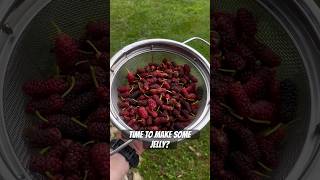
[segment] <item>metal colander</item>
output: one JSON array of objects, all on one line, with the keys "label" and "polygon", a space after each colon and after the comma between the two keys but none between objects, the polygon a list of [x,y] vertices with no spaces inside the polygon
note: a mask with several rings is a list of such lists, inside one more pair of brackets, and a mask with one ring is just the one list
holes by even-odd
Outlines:
[{"label": "metal colander", "polygon": [[[85,0],[81,1],[75,0],[56,0],[52,1],[41,1],[33,2],[28,1],[16,10],[15,14],[20,14],[25,11],[25,15],[21,15],[16,19],[20,19],[13,28],[13,34],[9,35],[1,54],[11,53],[3,56],[8,58],[2,58],[0,67],[3,74],[1,77],[1,92],[4,94],[1,97],[2,104],[1,111],[1,157],[11,172],[14,179],[41,179],[40,176],[30,173],[27,167],[28,158],[32,152],[24,140],[23,135],[23,130],[37,120],[34,116],[27,116],[24,111],[27,98],[22,92],[21,88],[23,83],[31,79],[40,79],[52,74],[54,62],[54,55],[49,51],[52,47],[52,40],[56,33],[55,29],[50,22],[53,21],[65,32],[77,38],[84,30],[86,23],[92,20],[108,20],[109,2],[101,0]],[[10,20],[14,21],[14,13]],[[12,179],[5,176],[4,179]]]},{"label": "metal colander", "polygon": [[[316,144],[318,144],[313,135],[316,126],[318,122],[319,113],[315,111],[318,99],[318,72],[315,71],[318,65],[313,63],[319,56],[318,52],[313,50],[318,47],[314,44],[319,40],[319,36],[312,30],[316,24],[304,19],[313,14],[306,8],[304,9],[300,7],[308,7],[308,3],[294,1],[260,0],[214,0],[213,11],[219,11],[236,12],[238,8],[246,8],[253,12],[258,21],[258,31],[257,38],[272,48],[277,53],[282,57],[282,63],[278,70],[279,79],[283,79],[288,78],[292,80],[296,83],[298,91],[298,111],[293,124],[288,129],[288,135],[281,146],[280,165],[273,173],[271,179],[297,179],[302,178],[303,174],[314,157]],[[303,27],[310,27],[309,29]],[[309,39],[313,39],[313,42]]]},{"label": "metal colander", "polygon": [[[182,43],[176,41],[165,39],[151,39],[139,41],[127,46],[122,49],[111,58],[110,65],[110,107],[110,115],[112,123],[119,129],[124,131],[124,134],[128,135],[128,130],[132,130],[132,128],[126,125],[119,114],[120,110],[118,106],[118,96],[117,87],[127,84],[127,69],[133,72],[135,72],[137,68],[143,67],[152,62],[155,63],[160,64],[164,58],[174,62],[179,65],[188,64],[191,68],[191,74],[197,78],[198,93],[203,97],[199,101],[199,109],[193,121],[184,130],[194,130],[192,134],[194,134],[199,131],[209,122],[210,112],[209,108],[210,98],[210,67],[208,61],[198,52],[185,43],[195,40],[201,40],[209,45],[209,43],[202,39],[197,37],[194,37]],[[141,139],[147,143],[154,139]],[[172,142],[179,141],[179,139],[167,139]],[[117,151],[113,151],[111,154],[115,153]],[[132,140],[127,141],[129,144]]]}]

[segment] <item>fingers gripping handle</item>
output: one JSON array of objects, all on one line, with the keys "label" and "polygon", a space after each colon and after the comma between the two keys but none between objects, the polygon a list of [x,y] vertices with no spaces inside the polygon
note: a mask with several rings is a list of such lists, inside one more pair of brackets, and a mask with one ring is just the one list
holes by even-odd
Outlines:
[{"label": "fingers gripping handle", "polygon": [[134,139],[130,139],[124,143],[116,149],[112,150],[110,154],[110,156],[111,156],[118,152],[127,146],[134,141],[132,140]]}]

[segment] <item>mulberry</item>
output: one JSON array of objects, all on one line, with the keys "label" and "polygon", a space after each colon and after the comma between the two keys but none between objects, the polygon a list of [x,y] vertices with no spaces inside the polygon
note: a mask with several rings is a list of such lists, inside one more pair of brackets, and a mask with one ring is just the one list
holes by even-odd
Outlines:
[{"label": "mulberry", "polygon": [[225,53],[225,58],[223,62],[224,62],[224,64],[228,69],[241,70],[245,68],[246,62],[239,54],[232,52],[227,52],[229,53]]},{"label": "mulberry", "polygon": [[219,152],[221,155],[226,156],[228,155],[229,151],[229,140],[226,133],[223,130],[212,127],[211,134],[212,139],[211,144],[212,142],[212,146],[215,150],[215,152]]},{"label": "mulberry", "polygon": [[146,109],[144,108],[146,107],[139,107],[138,109],[138,113],[141,118],[147,119],[148,117],[148,113]]},{"label": "mulberry", "polygon": [[246,35],[250,37],[254,37],[256,35],[257,31],[257,23],[254,17],[251,12],[244,8],[240,8],[242,9],[238,9],[237,14],[237,22],[240,30]]},{"label": "mulberry", "polygon": [[275,53],[272,49],[266,46],[263,49],[255,52],[256,56],[261,62],[263,65],[273,68],[271,67],[276,67],[280,65],[281,63],[281,59],[279,55]]},{"label": "mulberry", "polygon": [[273,121],[274,120],[275,112],[276,112],[275,105],[272,103],[264,100],[260,100],[251,105],[250,116],[251,118],[261,120]]},{"label": "mulberry", "polygon": [[74,143],[70,145],[64,159],[63,163],[63,167],[64,171],[71,172],[76,172],[80,167],[82,158],[84,153],[84,149],[82,145],[78,143]]},{"label": "mulberry", "polygon": [[256,62],[257,60],[254,55],[254,52],[248,48],[245,44],[241,43],[239,43],[235,48],[235,52],[239,54],[246,62],[246,68],[247,70],[251,70],[255,68],[256,66]]},{"label": "mulberry", "polygon": [[92,148],[90,152],[91,161],[94,167],[98,170],[99,174],[103,177],[109,177],[109,155],[108,150],[109,152],[109,148],[108,144],[104,143],[98,143],[100,144],[95,144]]},{"label": "mulberry", "polygon": [[59,95],[55,95],[57,94],[53,95],[52,95],[45,99],[37,100],[32,100],[28,103],[26,108],[26,112],[30,113],[34,113],[37,111],[41,113],[42,114],[52,114],[57,112],[61,110],[64,104],[64,102],[63,98]]},{"label": "mulberry", "polygon": [[80,94],[77,98],[76,98],[68,102],[66,102],[62,110],[66,115],[69,115],[75,117],[88,113],[96,103],[98,99],[96,93],[92,91],[91,91]]},{"label": "mulberry", "polygon": [[241,124],[237,122],[230,120],[226,126],[233,131],[241,143],[241,146],[242,150],[248,154],[250,154],[250,158],[257,160],[259,159],[261,154],[260,153],[259,147],[256,141],[256,139],[254,133],[249,129],[245,127]]},{"label": "mulberry", "polygon": [[249,98],[240,82],[238,82],[231,84],[229,87],[229,95],[232,100],[234,106],[238,113],[242,116],[246,116],[248,115],[250,111],[250,107],[251,103]]},{"label": "mulberry", "polygon": [[276,168],[278,166],[279,162],[279,156],[277,151],[275,150],[274,145],[272,142],[266,139],[262,138],[261,138],[259,139],[258,140],[259,146],[261,154],[261,159],[262,163],[263,163],[267,166],[271,168]]},{"label": "mulberry", "polygon": [[212,174],[215,176],[219,176],[220,175],[223,170],[224,172],[224,159],[216,153],[215,153],[211,154],[210,164],[212,168],[213,167],[211,170],[212,170]]},{"label": "mulberry", "polygon": [[93,88],[93,83],[92,79],[90,75],[85,73],[79,73],[75,75],[75,84],[71,92],[74,93],[78,93],[83,92],[91,88],[92,86]]},{"label": "mulberry", "polygon": [[78,44],[73,38],[68,35],[64,33],[60,33],[55,39],[54,51],[57,58],[57,63],[62,72],[66,73],[70,73],[74,66],[77,59],[79,55],[78,50]]},{"label": "mulberry", "polygon": [[61,94],[65,92],[68,88],[68,84],[65,80],[56,78],[50,78],[52,79],[42,80],[33,80],[26,82],[23,86],[23,91],[28,95],[37,98],[47,96],[53,94]]},{"label": "mulberry", "polygon": [[230,159],[234,165],[234,167],[241,177],[242,177],[247,179],[250,175],[251,174],[254,167],[254,163],[253,159],[252,159],[246,155],[239,151],[238,151],[231,153],[230,158]]},{"label": "mulberry", "polygon": [[90,21],[86,26],[86,34],[87,38],[94,40],[98,40],[103,38],[103,37],[107,35],[107,33],[109,30],[109,24],[105,21]]},{"label": "mulberry", "polygon": [[86,129],[80,124],[71,119],[72,118],[68,116],[63,114],[55,114],[47,117],[49,126],[59,128],[63,135],[64,135],[67,137],[78,138],[76,139],[81,139],[86,137]]},{"label": "mulberry", "polygon": [[60,130],[56,128],[41,129],[38,127],[32,127],[28,129],[26,129],[26,135],[31,144],[36,146],[43,147],[44,147],[57,144],[61,139],[62,137]]},{"label": "mulberry", "polygon": [[43,173],[47,171],[51,173],[57,173],[62,171],[62,161],[56,158],[43,156],[42,155],[38,155],[36,156],[32,156],[29,161],[29,166],[30,170],[34,172]]},{"label": "mulberry", "polygon": [[89,134],[92,138],[100,140],[105,141],[109,139],[108,132],[109,134],[109,127],[107,122],[92,122],[94,123],[89,123],[88,126],[88,132]]},{"label": "mulberry", "polygon": [[60,142],[51,148],[49,150],[47,154],[45,154],[49,157],[57,158],[59,159],[63,159],[63,157],[67,150],[69,146],[72,142],[72,140],[66,139],[62,139]]},{"label": "mulberry", "polygon": [[106,107],[99,107],[95,110],[97,111],[95,111],[88,116],[88,121],[91,122],[107,122],[109,115],[108,108]]}]

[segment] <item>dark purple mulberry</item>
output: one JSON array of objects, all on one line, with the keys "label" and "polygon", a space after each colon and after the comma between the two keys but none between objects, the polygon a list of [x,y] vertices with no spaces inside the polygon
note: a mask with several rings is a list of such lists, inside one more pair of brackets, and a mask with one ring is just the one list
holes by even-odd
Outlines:
[{"label": "dark purple mulberry", "polygon": [[86,26],[86,34],[87,38],[94,40],[99,40],[103,38],[101,37],[107,36],[107,34],[109,31],[109,24],[105,21],[90,21]]},{"label": "dark purple mulberry", "polygon": [[84,148],[81,144],[77,143],[74,143],[70,145],[64,159],[63,164],[64,171],[71,172],[76,172],[80,167],[82,158],[84,154]]},{"label": "dark purple mulberry", "polygon": [[95,110],[97,111],[95,111],[88,116],[88,121],[91,122],[107,122],[109,116],[109,112],[107,107],[105,107],[101,106],[103,107],[99,107]]},{"label": "dark purple mulberry", "polygon": [[46,172],[47,171],[51,173],[57,173],[61,172],[62,168],[62,161],[56,158],[39,155],[35,156],[32,156],[29,161],[29,166],[30,170],[35,172],[42,173]]},{"label": "dark purple mulberry", "polygon": [[245,154],[239,151],[238,151],[231,153],[230,157],[231,163],[232,161],[233,166],[242,178],[246,178],[246,179],[251,176],[249,175],[251,174],[253,169],[254,169],[254,163],[253,159],[252,159]]},{"label": "dark purple mulberry", "polygon": [[52,114],[57,112],[61,110],[64,104],[64,102],[63,98],[59,95],[55,95],[57,94],[53,95],[52,95],[45,99],[37,100],[32,100],[28,103],[26,108],[26,112],[30,113],[34,113],[37,111],[44,115],[47,114]]},{"label": "dark purple mulberry", "polygon": [[51,115],[47,117],[49,126],[59,128],[63,135],[68,136],[66,137],[79,138],[77,139],[85,138],[86,136],[86,128],[85,128],[81,125],[79,123],[75,122],[77,120],[73,119],[72,121],[71,117],[68,116],[63,114],[54,114],[56,115]]},{"label": "dark purple mulberry", "polygon": [[94,91],[90,91],[81,94],[76,98],[68,102],[66,102],[62,110],[66,115],[69,115],[75,117],[79,116],[83,114],[87,114],[95,105],[98,99],[96,94]]},{"label": "dark purple mulberry", "polygon": [[236,136],[239,140],[241,147],[242,150],[249,155],[250,153],[250,158],[257,160],[260,158],[260,153],[259,149],[254,133],[249,129],[245,127],[240,123],[232,120],[233,119],[229,119],[227,123],[226,122],[226,127],[230,129]]},{"label": "dark purple mulberry", "polygon": [[57,144],[61,139],[62,137],[60,130],[57,128],[52,128],[42,129],[38,127],[32,127],[28,129],[26,129],[26,136],[32,145],[42,147],[44,147]]},{"label": "dark purple mulberry", "polygon": [[109,145],[105,143],[98,143],[100,144],[95,144],[92,148],[90,152],[91,161],[93,165],[98,172],[102,177],[109,177],[109,156]]},{"label": "dark purple mulberry", "polygon": [[72,93],[76,93],[83,92],[91,88],[92,86],[93,88],[93,83],[91,75],[84,73],[81,74],[79,73],[75,75],[75,84],[71,92]]},{"label": "dark purple mulberry", "polygon": [[261,154],[261,159],[262,163],[269,167],[270,168],[275,168],[278,166],[279,162],[279,155],[277,151],[274,146],[273,142],[270,141],[266,139],[262,138],[258,139],[258,142]]},{"label": "dark purple mulberry", "polygon": [[242,85],[241,86],[240,82],[238,82],[231,84],[229,87],[229,93],[230,99],[231,99],[235,109],[241,116],[246,116],[249,114],[250,110],[251,101],[250,100]]},{"label": "dark purple mulberry", "polygon": [[78,50],[78,44],[73,38],[68,35],[64,33],[60,33],[55,39],[55,44],[54,51],[56,56],[56,60],[58,65],[60,69],[63,73],[68,73],[72,72],[72,70],[79,55]]},{"label": "dark purple mulberry", "polygon": [[246,61],[238,54],[234,52],[228,52],[224,54],[225,58],[223,62],[225,66],[227,69],[240,70],[244,69],[246,65]]},{"label": "dark purple mulberry", "polygon": [[63,157],[67,150],[69,146],[72,142],[72,140],[68,139],[62,139],[60,142],[48,150],[47,154],[45,154],[49,157],[52,157],[60,159],[63,159]]},{"label": "dark purple mulberry", "polygon": [[242,32],[246,35],[250,37],[254,37],[256,35],[257,31],[257,24],[256,20],[251,12],[244,8],[239,8],[237,12],[237,24],[241,32]]},{"label": "dark purple mulberry", "polygon": [[264,100],[260,100],[252,104],[250,110],[250,117],[254,119],[262,120],[273,121],[274,119],[275,114],[276,110],[275,108],[276,108],[274,104],[270,102]]},{"label": "dark purple mulberry", "polygon": [[224,129],[218,129],[214,127],[212,127],[211,130],[211,139],[212,137],[211,143],[213,149],[217,152],[223,156],[227,156],[229,152],[229,140],[227,134],[222,130]]},{"label": "dark purple mulberry", "polygon": [[49,78],[51,79],[43,80],[33,80],[26,82],[23,86],[23,90],[26,94],[35,98],[36,98],[47,96],[53,94],[61,94],[65,92],[68,88],[69,87],[67,82],[63,79],[53,78]]},{"label": "dark purple mulberry", "polygon": [[105,141],[109,139],[108,135],[109,133],[109,123],[105,122],[93,122],[88,124],[88,132],[90,136],[91,137],[95,139],[96,139],[100,140]]}]

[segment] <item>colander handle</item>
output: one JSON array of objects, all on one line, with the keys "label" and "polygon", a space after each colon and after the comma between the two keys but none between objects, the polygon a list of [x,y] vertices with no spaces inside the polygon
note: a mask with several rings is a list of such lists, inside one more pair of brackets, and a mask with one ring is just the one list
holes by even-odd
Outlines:
[{"label": "colander handle", "polygon": [[110,156],[111,156],[118,152],[127,146],[134,141],[132,140],[134,139],[130,139],[128,140],[123,144],[116,149],[115,148],[112,152],[111,150]]},{"label": "colander handle", "polygon": [[197,40],[201,41],[209,46],[210,46],[210,43],[202,38],[198,37],[193,37],[181,43],[186,44],[192,41]]}]

